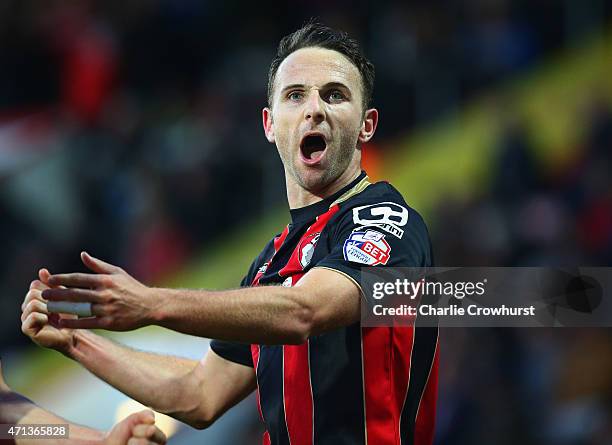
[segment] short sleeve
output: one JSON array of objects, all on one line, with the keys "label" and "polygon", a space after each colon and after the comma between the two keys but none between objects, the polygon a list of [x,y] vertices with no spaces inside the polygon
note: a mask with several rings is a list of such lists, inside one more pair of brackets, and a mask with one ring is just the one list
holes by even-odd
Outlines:
[{"label": "short sleeve", "polygon": [[418,213],[403,203],[387,201],[357,207],[344,211],[337,224],[335,232],[330,234],[330,253],[314,266],[335,270],[347,276],[359,286],[361,268],[366,266],[377,267],[425,267],[433,265],[430,240],[424,221]]},{"label": "short sleeve", "polygon": [[211,340],[210,347],[216,354],[229,361],[251,367],[253,367],[253,362],[251,352],[251,346],[248,344],[215,340]]}]

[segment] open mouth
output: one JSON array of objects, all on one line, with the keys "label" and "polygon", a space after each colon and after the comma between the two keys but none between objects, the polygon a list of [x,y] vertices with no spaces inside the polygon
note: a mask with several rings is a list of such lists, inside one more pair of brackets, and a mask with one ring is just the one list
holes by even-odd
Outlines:
[{"label": "open mouth", "polygon": [[303,138],[300,146],[302,158],[306,163],[315,163],[319,161],[322,157],[324,153],[327,146],[325,139],[322,135],[316,134],[308,135]]}]

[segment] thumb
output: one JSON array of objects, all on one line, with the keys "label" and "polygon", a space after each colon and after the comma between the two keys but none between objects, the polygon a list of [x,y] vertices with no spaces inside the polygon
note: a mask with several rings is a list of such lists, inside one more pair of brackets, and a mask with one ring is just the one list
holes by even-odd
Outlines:
[{"label": "thumb", "polygon": [[41,282],[47,285],[48,285],[48,280],[51,274],[50,273],[47,268],[43,268],[39,270],[38,275]]},{"label": "thumb", "polygon": [[94,272],[104,274],[108,274],[115,273],[119,271],[118,267],[103,261],[90,255],[86,252],[81,252],[81,259],[83,263],[86,267]]}]

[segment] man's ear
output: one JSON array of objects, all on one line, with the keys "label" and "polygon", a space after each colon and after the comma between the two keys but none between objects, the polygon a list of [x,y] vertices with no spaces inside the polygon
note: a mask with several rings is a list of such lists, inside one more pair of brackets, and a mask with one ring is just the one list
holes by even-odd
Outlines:
[{"label": "man's ear", "polygon": [[270,143],[275,143],[274,127],[273,122],[272,112],[270,108],[266,107],[262,111],[262,116],[263,124],[265,135],[267,139]]},{"label": "man's ear", "polygon": [[378,110],[374,108],[365,111],[364,118],[358,138],[359,142],[364,143],[368,142],[373,136],[376,130],[378,121]]}]

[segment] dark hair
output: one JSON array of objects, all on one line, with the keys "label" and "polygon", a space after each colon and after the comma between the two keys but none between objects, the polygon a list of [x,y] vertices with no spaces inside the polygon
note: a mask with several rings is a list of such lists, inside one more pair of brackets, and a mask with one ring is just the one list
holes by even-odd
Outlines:
[{"label": "dark hair", "polygon": [[361,75],[363,95],[363,103],[364,111],[371,104],[375,73],[374,66],[364,55],[357,41],[349,36],[346,32],[338,31],[317,22],[310,22],[294,32],[282,38],[277,49],[277,53],[270,66],[268,78],[268,104],[272,104],[272,94],[276,73],[282,61],[292,53],[302,48],[315,47],[334,50],[346,56],[357,68]]}]

